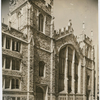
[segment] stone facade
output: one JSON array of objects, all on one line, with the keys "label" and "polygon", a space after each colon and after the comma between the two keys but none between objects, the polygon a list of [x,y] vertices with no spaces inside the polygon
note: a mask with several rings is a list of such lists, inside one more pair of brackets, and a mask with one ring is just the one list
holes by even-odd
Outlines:
[{"label": "stone facade", "polygon": [[[54,29],[54,24],[52,13],[53,5],[48,4],[43,0],[15,0],[17,1],[13,3],[15,4],[10,5],[9,24],[9,25],[2,24],[2,35],[3,39],[2,40],[3,44],[2,46],[3,68],[2,66],[3,74],[3,100],[93,100],[94,98],[94,64],[95,66],[94,57],[94,48],[92,42],[92,40],[84,34],[83,34],[79,36],[78,37],[74,35],[74,31],[72,27],[72,23],[70,19],[68,26],[63,29],[59,29],[59,31],[55,30]],[[13,64],[13,59],[17,60],[21,63],[20,64],[19,66],[16,62],[14,66]],[[65,51],[62,54],[64,58],[61,60],[60,56],[61,52],[64,48]],[[72,59],[69,58],[70,54],[69,48],[70,49],[72,50]],[[10,80],[8,86],[7,83],[7,78]],[[15,68],[13,68],[16,64],[19,69]],[[16,80],[13,84],[13,79]],[[69,64],[70,60],[71,60],[71,65]],[[10,58],[10,62],[6,62],[9,61]],[[6,66],[8,65],[10,64],[10,66]],[[19,80],[17,83],[17,79]],[[6,58],[9,57],[9,59]],[[14,40],[15,42],[12,41]],[[17,44],[19,43],[20,45]],[[61,71],[60,69],[61,66]]]}]

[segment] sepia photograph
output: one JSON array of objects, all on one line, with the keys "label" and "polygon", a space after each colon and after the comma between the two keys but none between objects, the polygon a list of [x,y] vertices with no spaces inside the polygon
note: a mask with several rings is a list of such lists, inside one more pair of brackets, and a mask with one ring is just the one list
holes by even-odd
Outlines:
[{"label": "sepia photograph", "polygon": [[98,23],[99,23],[98,16],[98,0],[1,0],[1,41],[2,48],[1,46],[2,54],[1,53],[2,70],[1,78],[2,86],[1,90],[2,92],[2,100],[99,100],[99,33],[98,28],[99,30]]}]

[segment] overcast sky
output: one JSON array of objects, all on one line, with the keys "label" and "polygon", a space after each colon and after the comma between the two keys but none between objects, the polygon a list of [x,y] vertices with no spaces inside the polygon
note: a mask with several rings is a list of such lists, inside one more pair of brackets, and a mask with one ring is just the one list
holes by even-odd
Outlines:
[{"label": "overcast sky", "polygon": [[[82,33],[82,24],[84,20],[85,23],[85,32],[90,38],[91,34],[91,30],[93,30],[94,36],[94,40],[93,38],[94,44],[97,44],[98,42],[98,0],[54,0],[54,9],[55,25],[55,29],[57,29],[57,30],[63,27],[66,27],[68,24],[69,19],[73,20],[72,21],[74,32],[77,36],[78,35]],[[3,17],[6,24],[7,22],[7,15],[9,11],[9,0],[2,0],[2,19]],[[45,0],[49,3],[51,1],[47,0]]]}]

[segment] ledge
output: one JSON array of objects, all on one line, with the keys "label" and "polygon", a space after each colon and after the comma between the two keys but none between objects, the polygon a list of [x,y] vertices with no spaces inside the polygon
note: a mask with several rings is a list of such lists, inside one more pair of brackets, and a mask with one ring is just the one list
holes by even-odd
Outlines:
[{"label": "ledge", "polygon": [[3,34],[7,35],[20,41],[25,43],[29,43],[28,42],[19,38],[18,37],[6,32],[2,31]]},{"label": "ledge", "polygon": [[2,54],[16,58],[21,59],[22,59],[22,54],[18,52],[14,51],[9,50],[11,49],[6,49],[2,48]]},{"label": "ledge", "polygon": [[41,47],[35,46],[36,48],[46,52],[51,54],[52,52],[49,50],[47,50]]},{"label": "ledge", "polygon": [[17,77],[21,78],[22,76],[20,71],[15,71],[8,69],[2,69],[2,75],[8,76],[11,77]]},{"label": "ledge", "polygon": [[[4,89],[3,92],[3,96],[7,96],[5,95],[10,96],[14,95],[15,97],[15,94],[19,96],[21,95],[22,96],[27,94],[29,92],[27,91],[15,90],[8,89],[10,90],[8,90]],[[33,94],[33,91],[29,91],[30,94]]]}]

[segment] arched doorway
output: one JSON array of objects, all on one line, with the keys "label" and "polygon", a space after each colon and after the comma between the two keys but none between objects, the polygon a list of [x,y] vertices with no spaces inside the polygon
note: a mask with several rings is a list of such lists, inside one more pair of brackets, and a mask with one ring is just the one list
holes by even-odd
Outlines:
[{"label": "arched doorway", "polygon": [[41,88],[37,86],[36,89],[36,100],[44,100],[44,94],[42,88]]}]

